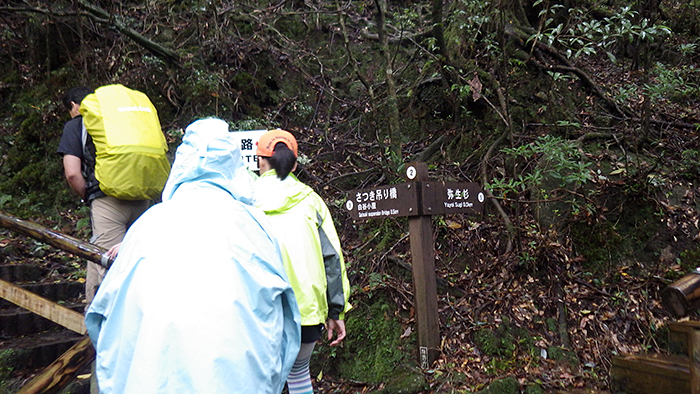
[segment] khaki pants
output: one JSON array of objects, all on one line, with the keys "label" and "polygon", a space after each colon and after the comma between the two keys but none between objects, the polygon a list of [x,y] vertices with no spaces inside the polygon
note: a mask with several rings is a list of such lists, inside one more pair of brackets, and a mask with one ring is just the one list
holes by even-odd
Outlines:
[{"label": "khaki pants", "polygon": [[[92,238],[90,242],[98,246],[108,249],[122,241],[128,229],[138,218],[144,212],[150,207],[151,201],[147,200],[129,201],[108,196],[95,198],[91,203]],[[96,263],[88,261],[85,287],[86,299],[86,311],[93,299],[106,273],[107,269]],[[96,364],[91,362],[90,394],[99,394],[99,390],[95,372]]]},{"label": "khaki pants", "polygon": [[[98,246],[108,249],[122,241],[128,229],[136,220],[139,216],[151,206],[151,200],[140,200],[134,201],[122,200],[108,196],[95,198],[91,203],[92,238],[90,242]],[[107,269],[96,263],[88,262],[86,282],[86,308],[90,305],[98,288],[106,273]]]}]

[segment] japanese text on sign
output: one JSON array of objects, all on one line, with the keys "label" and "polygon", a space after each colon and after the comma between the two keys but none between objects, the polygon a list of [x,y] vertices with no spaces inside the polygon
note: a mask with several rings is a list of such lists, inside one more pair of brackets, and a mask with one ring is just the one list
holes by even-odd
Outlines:
[{"label": "japanese text on sign", "polygon": [[239,145],[244,163],[248,166],[249,169],[255,171],[259,170],[258,159],[256,153],[257,147],[257,143],[260,138],[267,130],[253,130],[251,131],[231,131],[238,137]]},{"label": "japanese text on sign", "polygon": [[392,187],[387,189],[381,189],[358,192],[356,192],[356,198],[358,214],[359,218],[377,216],[386,216],[399,214],[397,210],[393,208],[390,208],[382,210],[377,210],[377,202],[390,199],[396,200],[397,196],[397,191],[395,187]]},{"label": "japanese text on sign", "polygon": [[[382,189],[364,191],[358,191],[355,198],[358,211],[377,210],[377,201],[380,201],[390,199],[397,199],[397,189],[394,187]],[[362,214],[360,211],[360,215],[362,218]]]},{"label": "japanese text on sign", "polygon": [[474,183],[450,182],[425,182],[423,189],[423,213],[438,214],[465,212],[477,212],[481,210],[485,197],[483,192],[478,184]]},{"label": "japanese text on sign", "polygon": [[[446,193],[448,201],[444,201],[445,208],[471,208],[474,204],[468,201],[465,201],[469,199],[469,189],[453,189],[447,188]],[[452,201],[456,199],[458,201]]]},{"label": "japanese text on sign", "polygon": [[407,216],[416,212],[417,208],[416,189],[415,185],[411,183],[385,186],[369,189],[357,190],[350,192],[349,198],[345,205],[351,216],[357,219],[363,219],[394,216]]}]

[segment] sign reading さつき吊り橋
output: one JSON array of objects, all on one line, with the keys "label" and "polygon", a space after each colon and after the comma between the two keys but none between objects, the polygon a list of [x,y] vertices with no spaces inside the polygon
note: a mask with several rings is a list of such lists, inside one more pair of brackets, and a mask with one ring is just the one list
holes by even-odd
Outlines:
[{"label": "sign reading \u3055\u3064\u304d\u540a\u308a\u6a4b", "polygon": [[257,147],[257,143],[262,135],[269,130],[251,130],[249,131],[231,131],[235,134],[239,141],[239,145],[244,163],[245,163],[251,171],[259,171],[258,158],[256,154]]},{"label": "sign reading \u3055\u3064\u304d\u540a\u308a\u6a4b", "polygon": [[353,219],[368,219],[386,217],[392,217],[449,214],[454,213],[477,213],[481,211],[485,199],[484,192],[477,183],[425,181],[427,182],[410,182],[394,185],[379,186],[374,188],[350,191],[345,207]]},{"label": "sign reading \u3055\u3064\u304d\u540a\u308a\u6a4b", "polygon": [[354,219],[368,219],[384,217],[417,215],[418,209],[418,187],[417,182],[408,182],[403,184],[380,186],[369,189],[355,190],[350,192],[349,197],[345,204],[346,209]]}]

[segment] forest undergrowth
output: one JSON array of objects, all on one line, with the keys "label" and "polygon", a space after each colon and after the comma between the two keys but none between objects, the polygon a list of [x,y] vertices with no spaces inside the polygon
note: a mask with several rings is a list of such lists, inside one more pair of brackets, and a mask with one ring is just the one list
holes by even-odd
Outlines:
[{"label": "forest undergrowth", "polygon": [[[388,16],[402,133],[399,158],[393,151],[389,79],[382,71],[384,61],[373,2],[277,2],[264,7],[244,2],[167,2],[153,6],[117,1],[103,6],[156,41],[170,43],[175,52],[164,47],[147,50],[131,41],[124,26],[94,27],[120,20],[61,12],[46,13],[41,2],[19,1],[0,9],[6,72],[0,85],[2,123],[0,127],[0,209],[81,239],[90,239],[87,211],[63,184],[59,158],[54,156],[61,125],[68,118],[59,103],[61,90],[74,83],[123,83],[148,92],[157,107],[173,152],[187,123],[204,116],[220,116],[237,129],[284,127],[297,136],[302,154],[297,175],[324,197],[333,215],[343,246],[353,291],[348,323],[367,326],[385,320],[393,338],[390,346],[350,330],[345,346],[334,350],[320,343],[311,369],[318,393],[475,393],[499,381],[529,394],[556,389],[609,389],[612,358],[623,353],[666,352],[667,324],[674,319],[661,303],[661,290],[699,265],[698,231],[700,88],[696,85],[698,55],[647,63],[646,71],[627,54],[612,62],[604,53],[573,59],[518,37],[514,25],[495,32],[498,22],[477,17],[500,12],[491,2],[454,2],[452,42],[460,68],[446,64],[429,36],[428,5],[391,2]],[[493,193],[480,214],[432,216],[441,341],[439,359],[425,371],[417,368],[415,312],[407,218],[353,221],[343,208],[350,190],[401,182],[404,162],[419,159],[428,162],[430,179],[477,182]],[[82,280],[85,262],[0,228],[0,251],[5,261],[41,264],[50,268],[50,279]],[[391,348],[359,363],[390,364],[370,377],[350,373],[350,360],[365,354],[357,345]],[[416,372],[412,388],[397,389],[391,369],[396,361]],[[694,48],[696,37],[678,34],[667,47]],[[534,22],[542,2],[524,4]],[[521,45],[520,53],[505,43]]]}]

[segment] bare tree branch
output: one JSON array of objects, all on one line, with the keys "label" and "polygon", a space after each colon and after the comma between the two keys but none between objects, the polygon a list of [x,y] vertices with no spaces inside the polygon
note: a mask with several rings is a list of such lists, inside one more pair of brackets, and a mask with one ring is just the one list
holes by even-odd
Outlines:
[{"label": "bare tree branch", "polygon": [[120,22],[115,16],[100,8],[91,4],[84,0],[78,0],[78,4],[83,8],[88,11],[87,15],[97,22],[111,25],[119,31],[155,55],[161,58],[173,66],[179,64],[179,56],[174,51],[154,42]]}]

